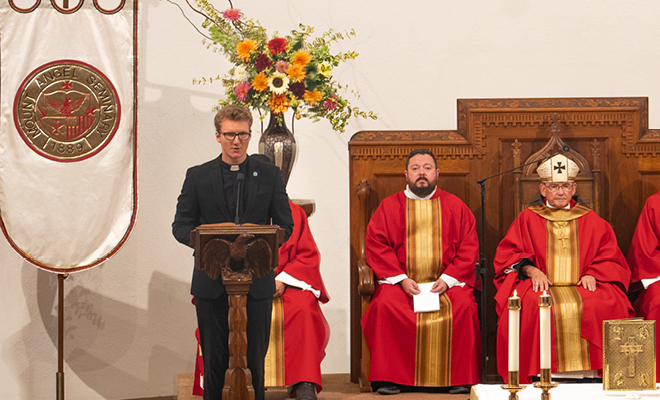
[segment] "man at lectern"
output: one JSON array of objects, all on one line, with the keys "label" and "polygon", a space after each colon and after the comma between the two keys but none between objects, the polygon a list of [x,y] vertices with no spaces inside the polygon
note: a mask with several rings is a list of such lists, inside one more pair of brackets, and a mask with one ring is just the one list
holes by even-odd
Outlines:
[{"label": "man at lectern", "polygon": [[[632,277],[631,282],[641,282],[644,288],[635,304],[636,314],[647,320],[656,320],[656,330],[660,320],[660,284],[656,283],[660,280],[660,192],[648,198],[639,218],[628,255],[627,259],[632,271]],[[656,343],[656,380],[660,375],[660,358],[657,354],[659,348]],[[660,340],[660,335],[656,334],[656,341]]]},{"label": "man at lectern", "polygon": [[[216,140],[220,143],[223,152],[216,159],[188,169],[178,201],[172,232],[176,239],[183,244],[190,246],[190,232],[199,225],[226,222],[280,225],[285,231],[285,241],[293,230],[293,222],[287,194],[278,168],[253,160],[246,154],[251,135],[252,114],[247,108],[236,105],[227,105],[215,115]],[[212,281],[202,270],[194,269],[190,294],[194,295],[205,371],[204,399],[220,399],[229,362],[228,333],[228,298],[221,278]],[[247,362],[252,375],[252,382],[256,399],[264,399],[264,360],[269,342],[272,299],[275,292],[274,270],[263,278],[254,278],[247,296]]]},{"label": "man at lectern", "polygon": [[[266,386],[288,386],[290,395],[295,395],[296,400],[317,400],[316,392],[322,390],[321,362],[325,356],[325,349],[329,340],[330,330],[319,303],[327,303],[329,299],[320,271],[320,254],[308,224],[307,216],[304,209],[290,201],[290,205],[294,222],[294,227],[291,236],[279,249],[279,263],[275,280],[276,288],[273,303],[270,344],[266,358]],[[203,391],[203,365],[199,361],[201,357],[198,351],[193,390],[193,394],[201,395]],[[272,165],[272,161],[266,155],[254,154],[250,158]]]},{"label": "man at lectern", "polygon": [[[460,199],[436,186],[439,172],[434,155],[428,149],[416,149],[409,154],[405,172],[408,188],[383,200],[368,224],[365,246],[367,262],[374,272],[378,281],[373,298],[361,321],[367,345],[371,354],[369,378],[380,394],[395,394],[410,387],[450,387],[450,393],[468,393],[467,385],[478,383],[480,376],[480,335],[477,308],[473,293],[475,282],[475,264],[478,253],[478,244],[473,213]],[[430,298],[429,302],[420,301],[425,297]]]},{"label": "man at lectern", "polygon": [[579,170],[578,166],[564,155],[557,155],[541,164],[537,170],[542,182],[539,187],[540,195],[516,219],[499,245],[494,259],[497,312],[499,316],[497,342],[497,361],[499,374],[507,381],[508,327],[507,300],[515,290],[521,299],[519,376],[521,383],[529,383],[540,371],[539,316],[539,297],[545,290],[552,297],[551,340],[551,371],[555,377],[574,378],[597,378],[602,371],[602,320],[629,318],[635,315],[626,294],[630,278],[630,270],[619,248],[612,227],[585,205],[575,195],[577,188],[575,178]]}]

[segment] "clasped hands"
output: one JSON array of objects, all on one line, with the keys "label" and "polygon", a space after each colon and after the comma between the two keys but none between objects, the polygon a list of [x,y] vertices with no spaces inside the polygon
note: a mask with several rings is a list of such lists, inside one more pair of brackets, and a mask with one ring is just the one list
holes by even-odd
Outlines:
[{"label": "clasped hands", "polygon": [[278,280],[275,280],[276,291],[274,295],[273,294],[273,298],[276,298],[282,296],[286,288],[286,284]]},{"label": "clasped hands", "polygon": [[[406,278],[399,283],[402,288],[406,294],[410,297],[417,294],[421,293],[418,284],[413,280],[409,278]],[[441,295],[448,290],[448,286],[446,282],[438,277],[431,289],[431,293],[438,293]]]},{"label": "clasped hands", "polygon": [[[528,266],[523,267],[523,273],[530,277],[532,284],[532,290],[535,292],[548,290],[552,283],[547,277],[548,276],[535,266],[528,265]],[[586,289],[592,292],[596,291],[596,279],[590,275],[583,275],[577,283],[577,286],[581,286]]]}]

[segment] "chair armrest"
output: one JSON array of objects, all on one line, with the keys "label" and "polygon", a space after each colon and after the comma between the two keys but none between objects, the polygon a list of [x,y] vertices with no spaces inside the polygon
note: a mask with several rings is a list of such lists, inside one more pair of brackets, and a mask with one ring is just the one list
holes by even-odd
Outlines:
[{"label": "chair armrest", "polygon": [[373,271],[366,262],[365,260],[358,260],[358,292],[361,296],[365,297],[369,297],[373,296],[375,289],[374,275]]}]

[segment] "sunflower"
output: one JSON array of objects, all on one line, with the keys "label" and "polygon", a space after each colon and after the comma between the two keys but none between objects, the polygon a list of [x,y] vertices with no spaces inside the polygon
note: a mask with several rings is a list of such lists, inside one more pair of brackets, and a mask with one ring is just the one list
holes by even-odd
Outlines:
[{"label": "sunflower", "polygon": [[274,72],[268,80],[268,85],[271,91],[275,94],[284,94],[288,90],[289,80],[286,74],[278,72]]},{"label": "sunflower", "polygon": [[277,114],[281,114],[288,110],[290,106],[289,100],[287,95],[282,94],[274,94],[268,101],[268,105],[272,113]]},{"label": "sunflower", "polygon": [[238,57],[242,59],[242,60],[246,62],[250,60],[250,52],[257,49],[257,45],[253,40],[249,39],[245,39],[237,45],[236,49]]}]

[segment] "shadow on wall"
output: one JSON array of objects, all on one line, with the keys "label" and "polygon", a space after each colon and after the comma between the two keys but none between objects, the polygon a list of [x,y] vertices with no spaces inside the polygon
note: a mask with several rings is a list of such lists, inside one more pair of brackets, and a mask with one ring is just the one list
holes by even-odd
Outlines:
[{"label": "shadow on wall", "polygon": [[[194,368],[194,350],[195,311],[190,302],[188,282],[176,281],[164,274],[157,272],[152,275],[148,288],[149,302],[146,310],[91,291],[76,282],[76,273],[65,279],[64,322],[64,343],[65,383],[71,372],[102,398],[121,398],[145,396],[172,386],[172,376],[183,371],[175,370],[162,373],[172,366],[187,365],[189,371]],[[22,268],[22,282],[26,306],[31,321],[3,343],[2,356],[16,373],[16,378],[21,384],[21,399],[41,398],[49,392],[56,393],[55,375],[57,371],[58,319],[57,275],[37,268],[24,261]],[[149,359],[119,362],[145,347],[150,347],[152,351],[139,351]],[[45,383],[38,381],[39,374],[54,378]],[[183,357],[176,353],[190,347],[189,356]],[[123,370],[115,365],[128,365],[132,370]],[[187,333],[169,335],[162,333],[170,331]],[[164,338],[159,342],[154,342],[153,338]],[[180,326],[187,326],[191,329],[182,330]],[[91,273],[85,270],[77,274]]]}]

